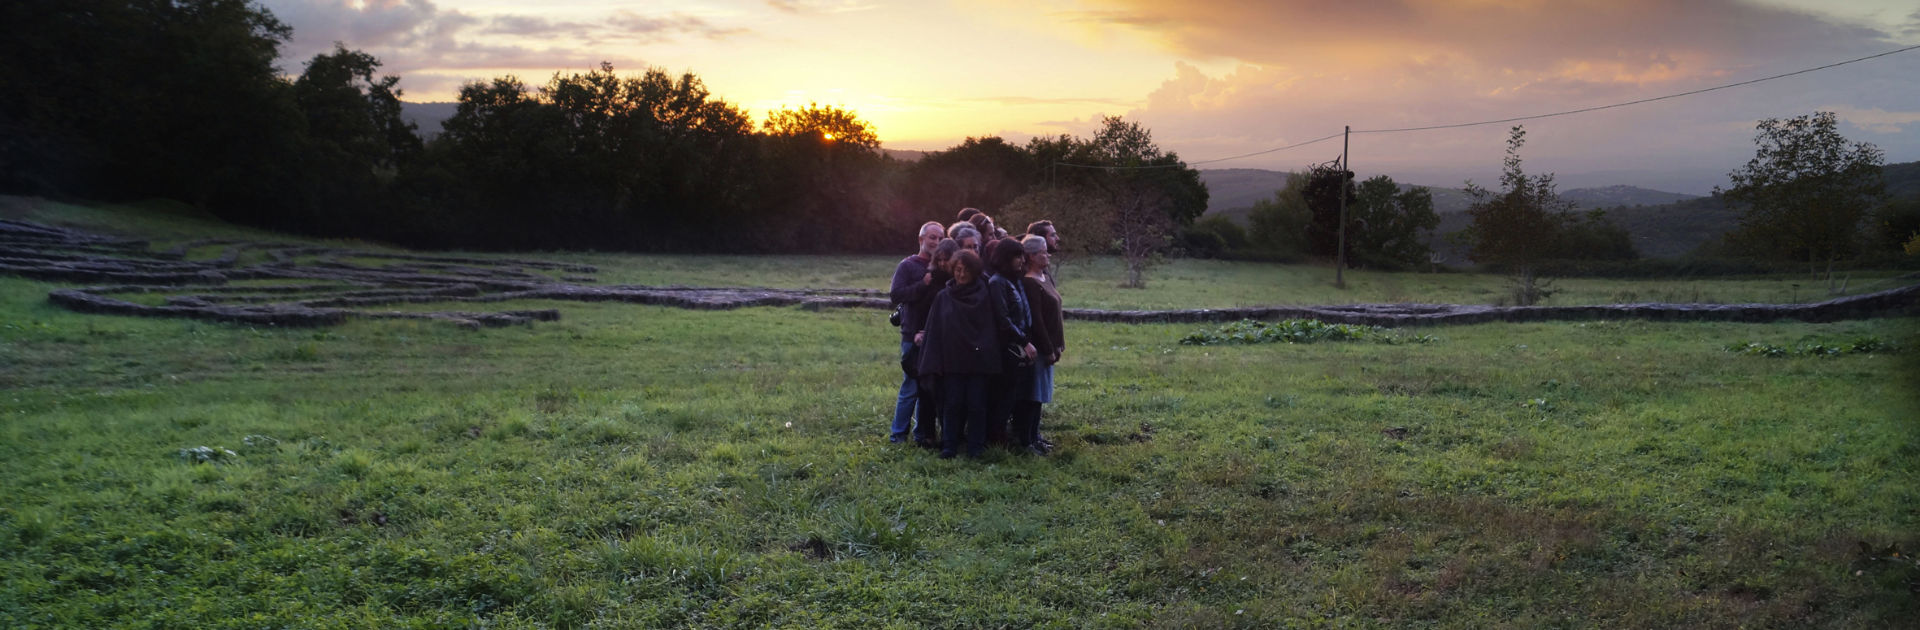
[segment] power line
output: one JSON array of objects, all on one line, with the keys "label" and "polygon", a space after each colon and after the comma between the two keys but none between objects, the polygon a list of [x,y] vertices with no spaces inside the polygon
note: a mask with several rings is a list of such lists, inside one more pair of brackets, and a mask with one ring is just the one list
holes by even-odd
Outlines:
[{"label": "power line", "polygon": [[1305,146],[1341,137],[1343,133],[1336,133],[1327,136],[1290,145],[1241,155],[1199,161],[1187,162],[1180,164],[1129,166],[1101,166],[1076,164],[1065,162],[1054,162],[1055,165],[1077,168],[1117,170],[1128,170],[1183,167],[1238,159],[1282,151]]},{"label": "power line", "polygon": [[[1403,128],[1354,130],[1352,134],[1373,134],[1410,132],[1469,127],[1516,122],[1556,117],[1635,105],[1677,98],[1760,83],[1833,68],[1920,49],[1920,44],[1898,49],[1810,68],[1740,82],[1637,100],[1550,113],[1483,121]],[[1240,155],[1190,162],[1184,164],[1140,166],[1100,166],[1055,162],[1059,166],[1093,169],[1124,170],[1181,167],[1241,159],[1306,146],[1339,137],[1344,134],[1336,133],[1327,136],[1291,145]]]},{"label": "power line", "polygon": [[1589,107],[1552,113],[1475,122],[1392,129],[1354,130],[1353,134],[1407,132],[1457,128],[1524,121],[1589,112],[1659,101],[1754,84],[1827,69],[1919,49],[1920,44],[1899,49],[1811,68],[1745,81],[1673,94],[1607,105]]}]

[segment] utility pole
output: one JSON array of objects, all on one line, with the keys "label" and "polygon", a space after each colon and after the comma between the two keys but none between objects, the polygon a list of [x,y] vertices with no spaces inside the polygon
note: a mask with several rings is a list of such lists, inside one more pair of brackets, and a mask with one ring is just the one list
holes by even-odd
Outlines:
[{"label": "utility pole", "polygon": [[1339,207],[1339,217],[1335,287],[1345,289],[1343,273],[1345,265],[1345,236],[1347,221],[1346,212],[1348,181],[1351,177],[1348,153],[1349,147],[1350,126],[1344,126],[1343,131],[1343,148],[1340,164],[1340,174],[1341,179],[1339,183],[1340,196]]}]

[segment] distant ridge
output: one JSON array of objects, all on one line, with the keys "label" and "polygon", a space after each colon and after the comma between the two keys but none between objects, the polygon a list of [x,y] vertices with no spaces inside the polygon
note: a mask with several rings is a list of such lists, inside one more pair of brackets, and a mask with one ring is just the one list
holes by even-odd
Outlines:
[{"label": "distant ridge", "polygon": [[415,125],[418,133],[423,139],[430,139],[442,132],[442,123],[457,112],[458,102],[433,102],[415,103],[402,101],[402,119]]}]

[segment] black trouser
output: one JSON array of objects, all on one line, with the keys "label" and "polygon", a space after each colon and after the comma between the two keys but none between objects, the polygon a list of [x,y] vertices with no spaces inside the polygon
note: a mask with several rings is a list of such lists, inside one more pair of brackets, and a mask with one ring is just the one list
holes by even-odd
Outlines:
[{"label": "black trouser", "polygon": [[1020,400],[1015,402],[1012,423],[1012,441],[1017,445],[1034,445],[1041,439],[1038,428],[1042,409],[1042,403],[1029,400]]},{"label": "black trouser", "polygon": [[1008,429],[1010,420],[1015,420],[1014,414],[1017,403],[1027,398],[1032,388],[1033,368],[1029,366],[1017,366],[1009,364],[1000,374],[994,376],[990,388],[990,415],[988,419],[990,435],[996,442],[1003,442],[1022,447],[1030,443],[1016,429],[1010,433]]},{"label": "black trouser", "polygon": [[940,379],[939,396],[943,405],[941,416],[943,452],[958,454],[962,439],[966,441],[967,455],[979,456],[985,450],[988,428],[988,393],[990,376],[981,374],[957,374],[944,376]]},{"label": "black trouser", "polygon": [[918,400],[916,411],[917,421],[913,431],[915,441],[938,444],[941,431],[938,418],[943,410],[939,395],[939,383],[937,378],[919,378]]}]

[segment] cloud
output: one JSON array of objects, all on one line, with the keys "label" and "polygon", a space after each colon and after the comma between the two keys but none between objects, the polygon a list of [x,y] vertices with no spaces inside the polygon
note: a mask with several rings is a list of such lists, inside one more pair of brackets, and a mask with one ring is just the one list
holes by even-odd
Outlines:
[{"label": "cloud", "polygon": [[744,29],[723,27],[698,16],[679,15],[650,16],[627,10],[616,11],[599,21],[563,21],[535,15],[510,14],[481,16],[454,9],[444,9],[431,0],[261,0],[268,9],[294,29],[294,39],[283,48],[283,70],[296,73],[310,57],[331,50],[334,42],[373,54],[383,62],[382,72],[403,77],[402,86],[417,92],[444,93],[449,84],[481,79],[494,70],[520,70],[544,73],[569,68],[591,68],[606,60],[626,68],[640,65],[636,60],[606,53],[620,47],[608,43],[658,43],[684,37],[723,38],[747,33]]},{"label": "cloud", "polygon": [[[1551,113],[1638,100],[1730,83],[1890,50],[1891,35],[1863,25],[1796,11],[1727,0],[1676,3],[1653,0],[1458,2],[1431,0],[1353,0],[1334,9],[1323,3],[1208,0],[1171,4],[1138,0],[1083,0],[1075,9],[1054,14],[1065,22],[1134,33],[1192,63],[1174,61],[1171,74],[1128,117],[1147,123],[1163,146],[1179,147],[1184,159],[1199,160],[1257,152],[1335,134],[1350,125],[1356,131],[1435,126]],[[1859,106],[1850,122],[1874,133],[1895,133],[1914,122],[1893,111],[1920,100],[1920,89],[1909,81],[1920,52],[1750,87],[1585,114],[1529,121],[1528,166],[1535,171],[1591,171],[1633,168],[1723,172],[1751,155],[1752,120],[1801,114],[1833,101]],[[1456,185],[1463,176],[1485,181],[1498,172],[1507,123],[1464,129],[1352,136],[1357,170],[1379,173],[1423,172],[1435,183]],[[1211,166],[1216,167],[1296,168],[1340,154],[1338,140]],[[1890,140],[1920,150],[1912,135]]]},{"label": "cloud", "polygon": [[1828,105],[1820,109],[1834,112],[1838,118],[1856,127],[1877,133],[1888,134],[1901,133],[1907,125],[1920,124],[1920,112],[1906,111],[1888,111],[1878,108],[1861,108],[1848,105]]},{"label": "cloud", "polygon": [[1022,96],[990,96],[959,99],[964,102],[1011,106],[1025,106],[1040,105],[1085,104],[1106,106],[1120,108],[1136,105],[1138,103],[1114,98],[1084,97],[1054,98]]},{"label": "cloud", "polygon": [[578,22],[555,22],[542,17],[518,15],[505,15],[491,18],[484,29],[479,30],[481,34],[502,35],[509,35],[534,38],[556,36],[566,36],[581,37],[600,28],[598,25]]},{"label": "cloud", "polygon": [[1173,51],[1193,58],[1219,58],[1308,69],[1316,66],[1379,67],[1438,56],[1481,67],[1521,72],[1552,72],[1579,66],[1598,77],[1603,72],[1621,79],[1657,78],[1712,70],[1725,64],[1696,64],[1744,57],[1773,58],[1782,49],[1831,56],[1871,49],[1871,43],[1886,44],[1887,35],[1866,26],[1824,20],[1811,14],[1731,0],[1696,0],[1679,4],[1665,0],[1603,0],[1483,2],[1436,0],[1350,0],[1333,7],[1321,2],[1275,2],[1268,0],[1200,0],[1172,4],[1150,0],[1087,0],[1090,9],[1063,12],[1066,20],[1138,31]]},{"label": "cloud", "polygon": [[696,35],[712,39],[717,39],[732,35],[746,33],[747,29],[718,27],[699,17],[675,14],[668,16],[645,16],[629,11],[621,10],[608,20],[611,26],[624,34],[644,39],[660,39],[675,35]]},{"label": "cloud", "polygon": [[779,11],[790,14],[818,13],[839,14],[871,10],[878,7],[877,3],[866,0],[766,0],[765,4]]}]

